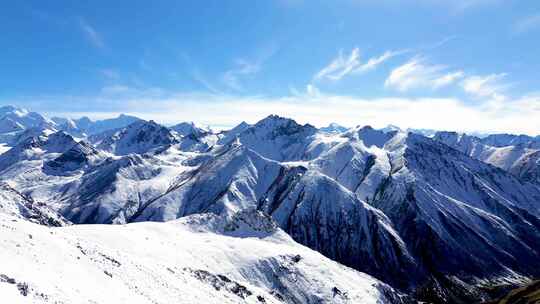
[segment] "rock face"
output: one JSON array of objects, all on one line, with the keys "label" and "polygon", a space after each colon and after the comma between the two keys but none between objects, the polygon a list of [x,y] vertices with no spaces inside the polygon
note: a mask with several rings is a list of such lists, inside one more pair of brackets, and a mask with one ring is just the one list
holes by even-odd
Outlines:
[{"label": "rock face", "polygon": [[[493,138],[483,139],[450,132],[439,132],[431,138],[393,128],[384,131],[366,127],[351,128],[344,132],[323,132],[309,125],[300,125],[293,120],[272,115],[253,125],[243,124],[227,132],[198,134],[191,131],[184,135],[152,122],[139,121],[124,128],[90,137],[88,141],[76,140],[62,132],[30,137],[0,156],[0,177],[22,193],[39,201],[51,202],[50,207],[75,223],[124,223],[150,221],[170,221],[203,213],[209,217],[242,218],[247,210],[263,212],[296,241],[342,264],[370,274],[423,300],[446,303],[467,303],[492,298],[485,286],[491,284],[516,285],[539,275],[540,263],[540,185],[538,181],[538,153],[520,139],[517,146],[488,146]],[[224,288],[234,287],[215,275],[195,271],[190,274]],[[261,236],[274,228],[261,224]],[[509,142],[498,139],[497,144]]]}]

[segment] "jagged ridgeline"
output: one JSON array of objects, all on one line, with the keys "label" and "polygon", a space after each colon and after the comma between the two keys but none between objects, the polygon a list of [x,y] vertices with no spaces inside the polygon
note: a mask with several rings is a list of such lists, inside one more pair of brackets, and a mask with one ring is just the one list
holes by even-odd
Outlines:
[{"label": "jagged ridgeline", "polygon": [[[335,124],[320,129],[273,115],[251,125],[244,122],[231,130],[217,132],[184,122],[171,128],[125,115],[104,121],[53,119],[12,107],[3,107],[0,113],[1,138],[5,152],[0,155],[0,178],[4,183],[2,190],[12,203],[3,209],[10,215],[40,223],[119,224],[142,222],[196,221],[207,229],[224,226],[223,222],[233,218],[257,227],[274,227],[281,237],[308,247],[337,262],[366,274],[360,274],[384,287],[374,289],[372,299],[393,303],[406,302],[412,299],[438,303],[471,303],[496,299],[512,288],[518,287],[540,276],[540,161],[540,139],[526,136],[494,135],[483,138],[448,132],[439,132],[430,137],[392,127],[379,130],[368,127],[345,128]],[[281,280],[259,294],[266,300],[289,303],[360,303],[352,285],[336,286],[324,285],[330,292],[311,289],[298,291],[306,285],[290,286]],[[262,284],[242,275],[231,276],[208,269],[182,268],[181,275],[208,283],[218,290],[236,290],[242,301],[258,294],[252,287]],[[151,229],[158,224],[138,223],[125,226],[138,230]],[[278,262],[260,260],[264,268]],[[111,231],[121,231],[114,227],[94,226]],[[262,232],[253,237],[264,239],[269,236]],[[76,225],[67,230],[79,233]],[[241,237],[225,232],[226,237]],[[88,232],[93,226],[82,226]]]}]

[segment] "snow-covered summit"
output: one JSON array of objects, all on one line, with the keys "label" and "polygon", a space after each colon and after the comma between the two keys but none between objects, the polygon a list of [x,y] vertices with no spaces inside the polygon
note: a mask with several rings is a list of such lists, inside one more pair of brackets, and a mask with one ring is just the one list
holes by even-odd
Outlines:
[{"label": "snow-covered summit", "polygon": [[98,146],[99,149],[113,153],[117,155],[125,155],[131,153],[145,153],[154,149],[167,147],[178,143],[179,139],[167,128],[158,124],[153,121],[137,121],[119,130],[102,140]]},{"label": "snow-covered summit", "polygon": [[209,131],[197,126],[194,122],[183,122],[170,127],[170,128],[182,136],[187,136],[192,135],[198,138],[201,137],[205,136]]},{"label": "snow-covered summit", "polygon": [[342,133],[348,130],[347,129],[347,128],[343,126],[336,123],[330,123],[328,126],[319,128],[319,130],[326,133],[335,134]]},{"label": "snow-covered summit", "polygon": [[377,146],[375,147],[382,148],[386,143],[386,142],[396,135],[398,133],[397,131],[387,132],[375,129],[370,126],[359,127],[353,128],[349,130],[341,136],[347,137],[354,140],[359,140],[363,142],[366,147]]},{"label": "snow-covered summit", "polygon": [[25,109],[18,108],[13,106],[4,106],[0,108],[0,134],[5,133],[9,133],[23,131],[30,128],[53,129],[55,125],[54,122],[46,118],[40,114],[35,112],[30,112]]},{"label": "snow-covered summit", "polygon": [[306,151],[307,147],[314,138],[313,136],[319,131],[313,126],[308,124],[302,125],[291,119],[285,118],[275,115],[270,115],[250,127],[246,129],[237,136],[239,141],[244,145],[255,151],[265,157],[279,161],[286,160],[295,160],[302,159]]}]

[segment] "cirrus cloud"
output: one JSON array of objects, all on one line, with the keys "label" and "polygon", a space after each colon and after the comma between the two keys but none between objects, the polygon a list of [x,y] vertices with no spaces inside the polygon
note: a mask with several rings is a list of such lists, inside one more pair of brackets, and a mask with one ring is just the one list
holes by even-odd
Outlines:
[{"label": "cirrus cloud", "polygon": [[448,67],[444,65],[435,65],[427,63],[422,57],[415,57],[402,65],[392,70],[385,82],[385,86],[403,92],[415,89],[424,88],[437,89],[454,83],[459,79],[464,77],[464,72],[460,70],[452,71],[448,71]]},{"label": "cirrus cloud", "polygon": [[379,65],[393,57],[403,53],[404,51],[387,51],[380,56],[371,58],[364,63],[360,61],[360,52],[359,48],[353,48],[349,56],[344,56],[343,51],[340,51],[337,57],[332,60],[328,65],[323,68],[314,76],[314,80],[322,80],[326,79],[328,80],[337,81],[350,74],[361,74],[376,69]]}]

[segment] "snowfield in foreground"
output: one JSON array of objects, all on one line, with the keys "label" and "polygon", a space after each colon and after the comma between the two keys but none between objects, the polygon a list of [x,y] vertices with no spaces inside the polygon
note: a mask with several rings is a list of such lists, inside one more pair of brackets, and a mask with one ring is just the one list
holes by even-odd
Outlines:
[{"label": "snowfield in foreground", "polygon": [[3,303],[408,303],[408,300],[380,281],[327,259],[320,254],[296,243],[272,221],[259,212],[247,211],[228,218],[211,215],[196,215],[165,223],[146,222],[123,225],[81,225],[49,228],[0,212],[0,291]]}]

